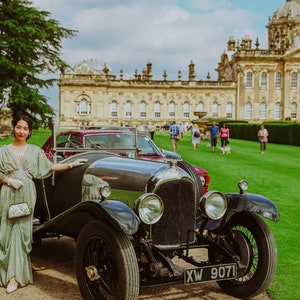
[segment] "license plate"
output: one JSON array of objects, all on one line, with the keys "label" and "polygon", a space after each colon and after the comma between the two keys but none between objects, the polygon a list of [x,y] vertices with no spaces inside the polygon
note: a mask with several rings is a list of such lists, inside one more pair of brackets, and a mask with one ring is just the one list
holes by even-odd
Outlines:
[{"label": "license plate", "polygon": [[224,280],[236,278],[237,274],[237,265],[234,263],[230,264],[216,265],[211,266],[199,267],[200,268],[186,269],[184,272],[184,284],[189,284],[203,282]]}]

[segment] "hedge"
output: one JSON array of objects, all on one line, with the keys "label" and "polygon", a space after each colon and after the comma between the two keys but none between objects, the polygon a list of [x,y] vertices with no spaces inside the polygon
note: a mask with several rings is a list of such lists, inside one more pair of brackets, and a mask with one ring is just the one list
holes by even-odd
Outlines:
[{"label": "hedge", "polygon": [[[263,125],[268,131],[269,135],[268,139],[270,143],[283,144],[289,145],[300,146],[300,123],[284,122],[264,122]],[[257,141],[257,134],[260,128],[261,124],[244,123],[230,122],[226,121],[227,125],[230,130],[230,137],[240,139],[253,141]],[[222,126],[222,122],[219,123],[220,129]]]}]

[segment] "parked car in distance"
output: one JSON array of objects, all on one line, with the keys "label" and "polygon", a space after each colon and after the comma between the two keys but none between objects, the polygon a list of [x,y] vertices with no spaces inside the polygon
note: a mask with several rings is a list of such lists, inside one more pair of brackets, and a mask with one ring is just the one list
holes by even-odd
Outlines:
[{"label": "parked car in distance", "polygon": [[[48,158],[55,156],[58,161],[80,152],[88,150],[96,150],[108,151],[132,158],[137,158],[141,160],[148,160],[160,162],[179,161],[179,166],[197,179],[197,175],[193,174],[195,170],[199,177],[204,193],[207,193],[210,180],[210,176],[206,170],[198,166],[193,166],[194,171],[191,169],[189,164],[183,161],[180,155],[177,153],[161,149],[144,133],[138,132],[136,128],[108,126],[96,129],[69,129],[55,128],[52,135],[47,140],[42,147]],[[53,136],[57,136],[54,141]]]}]

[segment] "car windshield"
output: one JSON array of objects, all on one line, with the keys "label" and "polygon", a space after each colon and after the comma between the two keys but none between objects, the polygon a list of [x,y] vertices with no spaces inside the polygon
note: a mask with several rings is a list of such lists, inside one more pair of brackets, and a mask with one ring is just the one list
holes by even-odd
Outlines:
[{"label": "car windshield", "polygon": [[157,148],[147,136],[138,136],[138,143],[139,151],[139,155],[161,155],[161,154]]},{"label": "car windshield", "polygon": [[121,134],[109,133],[105,134],[101,133],[103,134],[97,134],[85,135],[84,138],[84,147],[87,148],[91,148],[95,147],[106,148],[118,149],[119,148],[131,148],[135,147],[134,142],[134,135],[132,134]]}]

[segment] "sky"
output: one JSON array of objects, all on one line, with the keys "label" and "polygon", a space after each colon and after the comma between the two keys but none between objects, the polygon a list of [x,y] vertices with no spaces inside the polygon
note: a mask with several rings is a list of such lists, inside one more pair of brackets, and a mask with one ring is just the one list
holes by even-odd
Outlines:
[{"label": "sky", "polygon": [[[209,71],[213,81],[217,79],[216,69],[221,56],[224,51],[231,57],[232,52],[227,52],[227,41],[231,35],[237,40],[250,36],[253,41],[253,48],[257,37],[260,43],[259,49],[267,49],[267,25],[274,12],[286,2],[286,0],[31,0],[34,7],[51,13],[51,18],[56,19],[63,28],[77,30],[77,36],[63,41],[62,58],[72,67],[85,59],[96,61],[98,67],[102,69],[105,62],[118,79],[121,68],[124,74],[124,79],[132,78],[136,69],[141,74],[149,59],[152,63],[153,80],[162,80],[165,69],[168,75],[167,80],[176,80],[179,69],[182,74],[182,80],[188,80],[188,66],[192,59],[195,65],[196,80],[205,80]],[[51,89],[41,91],[48,99],[49,104],[58,112],[58,88],[55,84]],[[59,78],[59,74],[53,74],[52,78]]]}]

